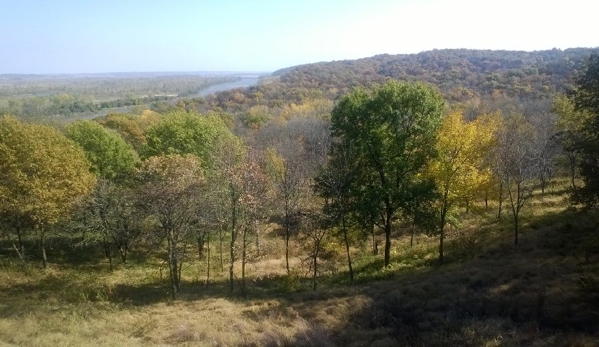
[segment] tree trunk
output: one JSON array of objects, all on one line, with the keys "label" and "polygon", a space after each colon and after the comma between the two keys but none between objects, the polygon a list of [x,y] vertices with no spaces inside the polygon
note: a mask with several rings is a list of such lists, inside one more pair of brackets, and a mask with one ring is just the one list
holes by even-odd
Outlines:
[{"label": "tree trunk", "polygon": [[412,222],[411,234],[410,241],[410,248],[414,247],[413,246],[413,243],[415,231],[415,219],[413,219]]},{"label": "tree trunk", "polygon": [[[179,257],[178,253],[176,258],[177,264],[176,262],[177,268],[177,291],[178,293],[180,289],[181,275],[183,266],[183,262],[184,254],[183,254]],[[186,244],[183,248],[185,249],[186,248]]]},{"label": "tree trunk", "polygon": [[375,229],[372,225],[371,227],[372,243],[372,251],[374,256],[378,255],[378,245],[376,241],[375,234]]},{"label": "tree trunk", "polygon": [[522,202],[522,192],[521,181],[516,184],[516,195],[514,198],[514,194],[508,184],[508,190],[512,212],[514,220],[514,246],[518,246],[519,220],[519,214]]},{"label": "tree trunk", "polygon": [[198,235],[197,239],[197,243],[198,255],[200,262],[202,259],[203,261],[205,256],[204,251],[204,243],[205,241],[203,235]]},{"label": "tree trunk", "polygon": [[314,268],[313,275],[313,290],[316,291],[317,285],[317,280],[316,282],[317,276],[317,260],[320,246],[319,242],[316,242],[315,245],[316,248],[314,253],[313,262],[313,270]]},{"label": "tree trunk", "polygon": [[384,265],[385,267],[389,266],[390,262],[390,254],[391,242],[390,238],[391,234],[391,217],[389,213],[387,213],[387,219],[385,222],[385,248],[384,261]]},{"label": "tree trunk", "polygon": [[169,230],[167,234],[168,247],[169,251],[168,258],[169,266],[169,270],[171,289],[171,298],[174,300],[179,289],[179,281],[178,277],[179,275],[175,243],[173,230]]},{"label": "tree trunk", "polygon": [[47,267],[47,256],[45,246],[45,232],[44,227],[43,225],[39,227],[40,237],[40,246],[42,258],[43,266],[44,269],[48,268]]},{"label": "tree trunk", "polygon": [[440,227],[440,233],[439,256],[439,263],[442,264],[444,260],[444,228],[446,220],[446,217],[448,209],[448,190],[446,187],[443,198],[443,203],[441,212]]},{"label": "tree trunk", "polygon": [[289,258],[289,250],[290,230],[290,217],[288,212],[286,210],[285,215],[285,255],[286,267],[287,275],[291,274],[290,273]]},{"label": "tree trunk", "polygon": [[208,284],[210,280],[210,268],[211,264],[210,262],[211,258],[210,245],[210,233],[208,233],[207,236],[207,267],[206,284]]},{"label": "tree trunk", "polygon": [[503,196],[503,182],[500,182],[499,189],[498,206],[498,210],[497,219],[501,219],[502,210]]},{"label": "tree trunk", "polygon": [[19,222],[17,222],[16,229],[18,241],[18,251],[23,260],[24,259],[25,253],[24,248],[22,231]]},{"label": "tree trunk", "polygon": [[221,226],[219,226],[219,246],[220,260],[220,264],[221,272],[225,271],[224,270],[224,266],[223,249],[223,236],[222,231],[223,233],[223,227]]},{"label": "tree trunk", "polygon": [[24,264],[26,264],[26,262],[23,256],[20,252],[18,248],[14,243],[13,241],[12,243],[13,247],[15,250],[17,254],[23,263]]},{"label": "tree trunk", "polygon": [[541,190],[541,194],[544,195],[545,195],[546,181],[545,177],[541,178],[540,182]]},{"label": "tree trunk", "polygon": [[233,293],[234,287],[234,270],[235,254],[234,250],[236,238],[237,216],[237,210],[236,202],[233,200],[232,219],[231,239],[230,246],[230,256],[229,273],[229,277],[230,293]]},{"label": "tree trunk", "polygon": [[107,239],[107,237],[104,233],[103,238],[103,245],[105,252],[105,256],[108,258],[109,262],[109,268],[112,273],[113,270],[113,262],[112,255],[110,247],[110,244]]},{"label": "tree trunk", "polygon": [[261,241],[260,232],[260,228],[257,224],[256,228],[255,243],[256,251],[256,255],[258,258],[261,254]]},{"label": "tree trunk", "polygon": [[518,212],[514,212],[514,245],[516,246],[518,245],[519,223],[519,214]]},{"label": "tree trunk", "polygon": [[243,227],[242,238],[242,257],[241,262],[242,260],[241,269],[241,291],[243,296],[247,295],[246,294],[246,286],[245,269],[246,265],[247,247],[247,227]]},{"label": "tree trunk", "polygon": [[576,159],[575,155],[569,155],[568,158],[569,158],[570,170],[571,185],[573,189],[576,189],[575,179],[576,169]]},{"label": "tree trunk", "polygon": [[350,281],[353,282],[354,278],[352,263],[350,251],[350,248],[348,235],[347,228],[345,222],[345,217],[342,217],[342,228],[343,230],[344,238],[346,249],[347,256],[348,266],[350,277]]},{"label": "tree trunk", "polygon": [[128,252],[129,248],[127,245],[123,245],[118,248],[121,258],[122,261],[125,265],[127,262],[128,256]]}]

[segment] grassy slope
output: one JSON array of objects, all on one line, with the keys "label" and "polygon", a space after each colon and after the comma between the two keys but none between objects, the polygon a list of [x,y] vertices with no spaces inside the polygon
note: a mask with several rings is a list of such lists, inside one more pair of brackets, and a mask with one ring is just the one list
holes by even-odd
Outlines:
[{"label": "grassy slope", "polygon": [[[393,268],[380,270],[380,259],[364,255],[357,261],[359,283],[352,285],[342,283],[346,274],[340,273],[323,278],[319,290],[288,293],[281,289],[302,287],[301,283],[282,278],[282,259],[264,259],[251,267],[252,277],[248,299],[226,295],[226,284],[219,273],[207,287],[202,281],[203,271],[194,264],[185,269],[187,282],[178,300],[170,303],[162,282],[166,280],[158,262],[147,259],[118,267],[114,273],[106,272],[106,264],[87,262],[77,265],[56,265],[44,272],[32,266],[24,268],[13,259],[0,258],[0,346],[24,345],[47,346],[112,346],[116,345],[141,346],[185,345],[194,346],[286,346],[290,345],[387,346],[401,345],[420,346],[596,346],[599,340],[599,239],[597,235],[597,213],[569,210],[563,191],[553,190],[542,196],[536,196],[525,209],[523,233],[520,246],[513,248],[509,214],[500,222],[493,221],[494,210],[480,210],[466,215],[459,231],[450,232],[445,266],[436,265],[436,239],[418,235],[414,248],[408,248],[406,235],[395,240]],[[279,248],[278,239],[266,241],[265,247]]]}]

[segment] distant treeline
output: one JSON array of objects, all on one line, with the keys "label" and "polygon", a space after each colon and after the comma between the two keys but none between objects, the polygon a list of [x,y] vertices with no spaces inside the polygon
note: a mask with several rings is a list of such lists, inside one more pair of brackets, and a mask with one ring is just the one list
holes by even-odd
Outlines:
[{"label": "distant treeline", "polygon": [[175,98],[175,96],[159,96],[127,97],[109,101],[99,102],[94,102],[88,97],[75,96],[68,94],[60,94],[47,97],[38,97],[11,99],[7,100],[6,105],[0,105],[0,114],[9,114],[26,118],[57,115],[66,116],[82,113],[91,113],[99,111],[103,109],[120,107],[144,105],[155,102],[164,101]]},{"label": "distant treeline", "polygon": [[128,75],[122,76],[100,75],[91,77],[86,75],[50,76],[43,75],[37,76],[25,75],[20,77],[13,75],[0,75],[0,97],[20,97],[43,96],[65,93],[75,95],[85,95],[92,96],[100,100],[104,99],[121,97],[125,95],[133,95],[142,96],[149,95],[182,94],[192,92],[197,92],[211,85],[238,80],[240,77],[231,75],[215,76],[189,75],[162,75],[158,76],[152,75]]},{"label": "distant treeline", "polygon": [[53,77],[43,76],[25,76],[21,78],[17,76],[8,76],[0,80],[0,114],[10,114],[20,117],[33,117],[61,115],[66,116],[82,113],[91,113],[110,108],[145,105],[158,102],[162,102],[180,97],[189,97],[212,85],[237,80],[238,76],[226,76],[210,77],[194,75],[175,75],[173,76],[136,77],[87,77],[57,76]]}]

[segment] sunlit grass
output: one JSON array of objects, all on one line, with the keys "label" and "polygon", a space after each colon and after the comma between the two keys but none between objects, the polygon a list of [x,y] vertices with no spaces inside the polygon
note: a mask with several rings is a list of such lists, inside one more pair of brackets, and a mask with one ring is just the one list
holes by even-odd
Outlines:
[{"label": "sunlit grass", "polygon": [[317,292],[312,291],[307,269],[302,266],[303,252],[299,244],[293,243],[292,276],[286,276],[282,239],[272,233],[264,237],[264,255],[248,263],[248,291],[243,297],[239,289],[240,271],[236,266],[236,290],[229,294],[226,254],[221,268],[217,242],[212,243],[210,279],[206,284],[207,261],[191,257],[183,264],[182,290],[175,301],[170,300],[167,269],[160,257],[147,255],[135,257],[127,264],[116,263],[112,273],[100,253],[89,257],[90,261],[73,262],[54,250],[55,260],[45,272],[33,259],[25,266],[15,256],[0,257],[0,345],[71,346],[166,346],[267,346],[375,345],[477,346],[536,345],[594,346],[599,332],[599,239],[596,234],[599,217],[595,212],[572,209],[567,202],[564,184],[548,187],[544,195],[537,191],[523,211],[521,240],[517,248],[513,244],[513,229],[509,206],[505,202],[502,219],[497,220],[497,203],[492,201],[487,208],[480,202],[461,212],[459,226],[447,230],[445,263],[438,263],[438,237],[416,234],[411,248],[408,228],[398,228],[393,241],[390,267],[383,267],[382,254],[372,255],[368,246],[353,249],[355,281],[350,284],[341,245],[339,259],[335,260],[336,271],[323,267]]}]

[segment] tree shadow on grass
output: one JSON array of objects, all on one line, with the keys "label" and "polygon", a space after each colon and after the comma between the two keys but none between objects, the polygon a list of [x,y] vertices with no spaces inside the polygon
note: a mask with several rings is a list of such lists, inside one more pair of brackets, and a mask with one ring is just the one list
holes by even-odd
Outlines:
[{"label": "tree shadow on grass", "polygon": [[[70,238],[59,236],[51,235],[46,238],[46,251],[49,262],[59,264],[68,264],[73,266],[95,264],[105,261],[105,256],[103,251],[99,245],[94,244],[76,243]],[[29,235],[23,242],[25,262],[41,263],[41,254],[38,242]],[[13,261],[21,261],[18,254],[14,248],[19,246],[15,240],[2,239],[0,242],[0,256]]]},{"label": "tree shadow on grass", "polygon": [[379,343],[388,345],[465,346],[485,345],[494,341],[507,344],[526,345],[556,337],[565,341],[573,335],[583,338],[595,339],[599,337],[599,261],[595,223],[597,216],[581,212],[564,211],[535,220],[535,227],[524,230],[519,247],[514,247],[508,235],[497,235],[505,238],[470,259],[451,263],[428,272],[398,276],[392,281],[372,282],[363,292],[372,302],[351,314],[346,324],[330,333],[336,337],[335,342],[341,345],[364,337],[364,345]]},{"label": "tree shadow on grass", "polygon": [[[514,248],[508,229],[485,236],[484,241],[448,241],[446,264],[439,266],[435,257],[418,258],[424,253],[407,256],[403,253],[394,257],[392,264],[403,263],[407,266],[384,269],[380,256],[356,267],[356,272],[367,274],[361,285],[346,285],[344,273],[321,277],[322,290],[310,291],[308,279],[280,276],[248,280],[245,296],[240,293],[237,279],[234,294],[229,294],[228,280],[213,281],[207,285],[202,282],[183,282],[177,300],[192,301],[208,298],[222,298],[247,302],[263,299],[278,302],[248,314],[248,319],[259,320],[265,317],[275,316],[291,320],[298,316],[306,321],[306,328],[292,338],[271,338],[280,345],[319,345],[318,341],[329,344],[344,345],[466,346],[493,345],[529,345],[539,341],[563,341],[569,335],[597,337],[599,330],[599,244],[596,228],[596,216],[587,212],[565,211],[534,219],[523,228],[520,246]],[[0,318],[34,310],[26,304],[57,297],[65,303],[95,301],[136,306],[144,306],[169,300],[168,278],[147,280],[142,283],[116,285],[108,288],[94,282],[48,276],[35,284],[27,283],[10,287],[1,295],[6,303],[13,297],[22,298],[32,294],[31,298],[0,306]],[[327,324],[327,315],[337,315],[341,323]],[[339,318],[340,302],[348,308]],[[491,228],[505,228],[501,224]],[[316,341],[305,336],[316,336]]]},{"label": "tree shadow on grass", "polygon": [[[599,339],[599,241],[596,228],[597,214],[584,212],[564,211],[536,219],[523,230],[520,244],[515,248],[509,235],[492,235],[474,252],[462,254],[463,244],[448,248],[447,264],[440,266],[430,264],[429,270],[420,272],[398,270],[384,278],[357,286],[333,286],[317,292],[302,292],[277,297],[279,303],[251,313],[251,319],[273,316],[291,320],[298,315],[308,321],[308,334],[313,329],[327,344],[342,345],[419,346],[531,345],[536,343],[558,345],[591,345]],[[327,324],[327,315],[340,315],[334,311],[341,305],[349,308],[341,324]],[[383,264],[381,259],[359,269],[370,273]],[[319,342],[309,343],[296,337],[289,341],[289,345],[302,344],[315,347]]]}]

